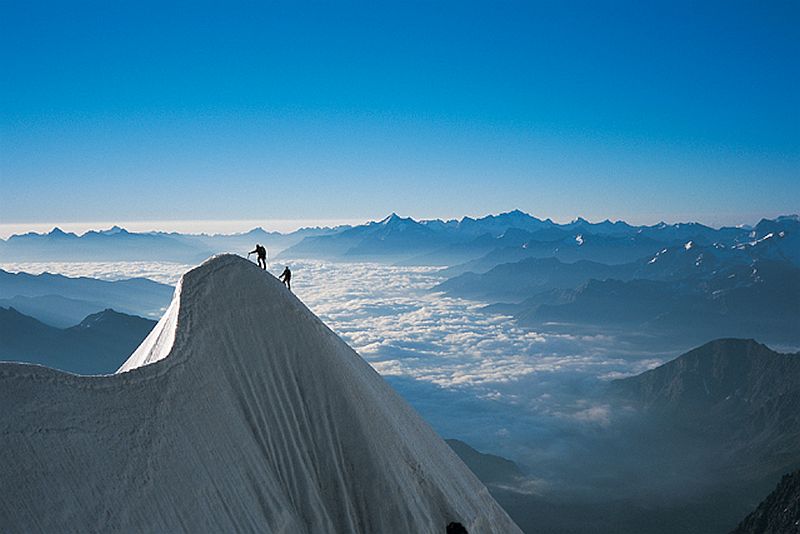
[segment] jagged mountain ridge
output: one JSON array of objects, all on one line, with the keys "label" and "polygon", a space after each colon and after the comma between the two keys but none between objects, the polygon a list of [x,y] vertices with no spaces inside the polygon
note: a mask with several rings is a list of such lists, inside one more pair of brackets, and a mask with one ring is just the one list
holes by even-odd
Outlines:
[{"label": "jagged mountain ridge", "polygon": [[80,235],[64,231],[57,227],[47,233],[42,234],[30,232],[25,234],[11,236],[6,240],[0,239],[0,260],[5,261],[40,261],[44,258],[61,261],[156,261],[179,262],[191,264],[199,263],[214,253],[227,252],[247,252],[258,242],[266,245],[273,255],[309,236],[322,235],[342,231],[344,227],[328,228],[303,228],[287,234],[266,231],[259,227],[243,233],[227,234],[187,234],[175,232],[132,232],[114,225],[111,229],[97,231],[92,230]]},{"label": "jagged mountain ridge", "polygon": [[[714,229],[693,223],[644,227],[632,227],[636,231],[627,235],[584,232],[568,231],[561,225],[535,232],[516,230],[497,237],[489,243],[477,241],[471,259],[463,259],[468,256],[465,251],[459,251],[462,263],[452,264],[440,274],[451,277],[468,272],[484,273],[501,264],[511,264],[530,258],[554,257],[563,262],[592,261],[615,265],[642,260],[646,262],[677,249],[686,248],[695,259],[705,251],[706,255],[726,260],[759,259],[789,262],[800,267],[800,222],[794,217],[780,217],[774,220],[763,220],[753,228],[728,228]],[[436,254],[429,254],[424,258],[434,258]]]},{"label": "jagged mountain ridge", "polygon": [[[799,222],[797,216],[783,216],[772,220],[764,219],[753,227],[733,227],[713,228],[697,223],[658,224],[649,226],[635,226],[622,221],[593,223],[581,218],[565,224],[540,219],[518,210],[477,218],[465,217],[458,220],[416,220],[392,214],[383,220],[360,225],[329,228],[304,228],[291,233],[268,232],[258,227],[244,233],[226,235],[189,234],[157,232],[134,233],[119,227],[77,235],[57,228],[46,234],[27,233],[0,240],[0,258],[4,261],[41,261],[43,255],[63,261],[122,261],[135,260],[197,262],[213,253],[250,250],[256,241],[265,244],[273,257],[280,253],[286,258],[335,259],[341,261],[377,261],[432,265],[450,265],[455,269],[451,274],[473,270],[485,271],[496,265],[529,257],[557,256],[566,261],[587,260],[623,263],[656,251],[660,246],[684,243],[690,240],[702,245],[721,243],[727,246],[742,245],[760,240],[770,233],[777,234],[789,228],[788,236],[796,248]],[[775,259],[789,254],[794,262],[799,262],[798,253],[788,246],[775,251]],[[512,243],[510,230],[527,237],[523,243]],[[578,240],[587,246],[577,248]]]},{"label": "jagged mountain ridge", "polygon": [[[480,272],[499,264],[531,257],[558,257],[567,261],[582,259],[612,263],[625,263],[655,252],[666,245],[693,240],[706,244],[716,241],[731,245],[745,242],[759,230],[741,227],[716,229],[695,223],[661,224],[650,226],[632,226],[621,221],[592,223],[580,218],[570,223],[560,224],[534,217],[518,210],[476,219],[465,217],[460,220],[414,220],[393,214],[381,221],[358,226],[331,235],[308,238],[282,252],[283,257],[314,257],[350,261],[386,259],[406,263],[454,265],[450,275],[472,270]],[[796,222],[789,217],[778,224],[790,225]],[[454,266],[459,261],[466,261],[465,265]]]}]

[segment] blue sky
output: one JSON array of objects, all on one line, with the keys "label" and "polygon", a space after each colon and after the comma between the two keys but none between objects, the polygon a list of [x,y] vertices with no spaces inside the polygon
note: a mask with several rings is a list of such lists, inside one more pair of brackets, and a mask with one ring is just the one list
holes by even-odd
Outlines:
[{"label": "blue sky", "polygon": [[142,2],[2,2],[0,6],[0,224],[90,221],[379,218],[391,211],[421,217],[476,215],[518,208],[555,220],[621,218],[637,223],[694,219],[713,224],[753,223],[761,217],[799,211],[800,188],[800,2],[399,2],[395,3],[229,2],[152,3]]}]

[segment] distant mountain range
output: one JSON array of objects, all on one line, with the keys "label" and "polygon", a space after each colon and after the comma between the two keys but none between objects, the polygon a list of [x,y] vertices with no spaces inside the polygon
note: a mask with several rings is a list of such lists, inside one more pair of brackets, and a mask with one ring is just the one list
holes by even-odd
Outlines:
[{"label": "distant mountain range", "polygon": [[[512,297],[520,299],[548,290],[577,287],[591,279],[602,280],[612,279],[619,280],[642,279],[668,281],[691,279],[708,279],[736,266],[751,266],[760,261],[792,265],[800,269],[800,263],[794,253],[796,238],[786,237],[800,235],[800,224],[791,223],[786,230],[752,242],[729,245],[719,243],[700,245],[693,241],[664,247],[652,254],[627,263],[604,263],[597,261],[581,260],[569,262],[556,256],[544,257],[530,257],[511,263],[502,263],[483,273],[469,272],[454,276],[436,287],[433,291],[444,291],[453,295],[497,300]],[[454,272],[449,268],[445,273]]]},{"label": "distant mountain range", "polygon": [[483,272],[497,265],[532,257],[555,257],[565,261],[589,260],[612,264],[626,263],[654,254],[666,247],[692,242],[699,245],[719,244],[728,247],[752,244],[783,231],[788,227],[792,228],[777,254],[791,256],[793,260],[800,260],[800,254],[793,249],[797,239],[798,217],[793,215],[762,221],[754,227],[722,228],[716,229],[696,223],[661,224],[650,226],[633,226],[623,222],[592,223],[580,218],[568,224],[559,224],[516,211],[475,219],[418,221],[393,214],[381,221],[358,226],[323,236],[310,236],[284,251],[282,257],[309,257],[348,261],[392,261],[407,264],[446,265],[454,266],[445,274],[452,275],[468,271]]},{"label": "distant mountain range", "polygon": [[88,315],[109,308],[125,313],[156,319],[160,318],[170,301],[174,290],[171,286],[140,278],[112,281],[106,281],[83,277],[74,278],[48,273],[33,275],[26,273],[11,273],[0,269],[0,306],[11,306],[52,326],[63,327],[75,325]]},{"label": "distant mountain range", "polygon": [[582,260],[572,263],[566,263],[554,257],[548,258],[528,258],[515,263],[501,264],[482,274],[470,272],[455,276],[435,286],[432,291],[441,291],[454,296],[493,301],[518,302],[546,291],[574,288],[586,283],[589,279],[604,280],[609,279],[628,280],[632,278],[636,270],[636,264],[610,265],[592,261]]},{"label": "distant mountain range", "polygon": [[[696,223],[659,224],[650,226],[634,226],[622,221],[592,223],[580,218],[566,224],[559,224],[548,219],[542,220],[518,210],[479,218],[464,217],[459,220],[416,220],[392,214],[383,220],[352,227],[308,228],[285,234],[254,229],[246,233],[227,235],[184,234],[155,232],[133,233],[117,227],[101,231],[91,231],[79,236],[56,229],[46,234],[27,233],[0,240],[0,261],[44,261],[56,258],[61,261],[120,261],[145,260],[195,263],[215,253],[249,251],[257,241],[268,247],[273,257],[323,259],[341,261],[374,261],[412,264],[453,266],[452,275],[467,271],[484,272],[499,264],[531,257],[556,257],[564,261],[588,260],[609,263],[626,263],[655,253],[662,248],[691,241],[701,245],[720,244],[733,246],[763,239],[771,232],[776,234],[789,223],[799,223],[796,215],[762,221],[754,227],[713,228]],[[798,239],[793,230],[785,247],[796,261],[800,253],[790,247]]]},{"label": "distant mountain range", "polygon": [[110,374],[116,371],[155,326],[155,321],[116,312],[109,309],[88,316],[75,326],[63,329],[47,325],[14,309],[0,307],[0,360],[37,364],[77,374]]},{"label": "distant mountain range", "polygon": [[[747,233],[747,240],[708,243],[708,231],[692,227],[699,240],[662,246],[654,253],[626,263],[605,263],[583,259],[569,263],[556,251],[549,257],[530,257],[511,263],[501,263],[482,273],[468,272],[454,276],[433,288],[451,295],[499,303],[486,308],[487,312],[511,314],[523,325],[540,330],[566,332],[584,331],[637,336],[650,342],[657,338],[679,340],[685,347],[718,337],[745,336],[783,343],[800,343],[800,223],[795,217],[784,217],[774,221],[762,221]],[[513,251],[513,256],[525,255],[528,247],[496,249],[493,257],[498,260],[500,251]],[[570,244],[573,250],[580,250],[594,238],[582,237],[584,244]],[[732,231],[724,230],[728,240],[736,234]],[[670,227],[667,235],[674,235],[677,230]],[[460,268],[450,268],[445,273],[457,272]]]},{"label": "distant mountain range", "polygon": [[[234,251],[244,255],[257,241],[269,247],[273,259],[311,258],[332,261],[367,261],[409,265],[420,264],[447,266],[437,274],[450,278],[433,290],[504,305],[487,307],[487,311],[513,314],[523,326],[543,330],[621,333],[647,340],[679,340],[681,350],[715,337],[747,336],[780,343],[800,343],[800,217],[794,215],[762,220],[752,227],[713,228],[697,223],[660,224],[636,227],[622,221],[592,223],[581,218],[563,225],[515,210],[497,215],[456,220],[416,220],[392,214],[381,221],[350,227],[302,229],[286,235],[257,228],[247,233],[230,235],[190,235],[174,233],[131,233],[119,227],[77,235],[55,229],[48,234],[25,234],[0,241],[0,261],[52,258],[63,260],[147,260],[197,262],[217,252]],[[17,308],[55,326],[73,324],[88,313],[107,308],[157,318],[170,298],[165,290],[149,303],[132,303],[104,291],[99,295],[86,291],[3,291],[5,273],[0,272],[0,304]],[[150,290],[128,292],[127,298],[142,299]]]},{"label": "distant mountain range", "polygon": [[5,240],[0,240],[0,261],[162,261],[194,264],[200,262],[217,253],[232,252],[243,254],[253,249],[256,242],[268,247],[273,255],[309,236],[338,232],[342,228],[306,228],[287,234],[266,231],[261,228],[255,228],[245,233],[225,235],[188,234],[156,232],[136,233],[115,226],[107,230],[90,231],[80,235],[55,228],[47,234],[30,233],[12,236]]},{"label": "distant mountain range", "polygon": [[742,335],[794,344],[800,340],[800,268],[785,262],[760,261],[748,266],[736,265],[721,269],[710,277],[663,281],[644,279],[624,281],[613,279],[601,280],[591,279],[577,288],[568,290],[557,289],[541,293],[516,306],[502,307],[506,313],[513,313],[521,324],[534,328],[561,331],[589,330],[669,337],[679,337],[689,344],[716,337]]},{"label": "distant mountain range", "polygon": [[608,264],[622,264],[646,259],[650,261],[659,253],[683,247],[694,248],[696,253],[700,248],[717,250],[717,255],[740,253],[763,259],[785,260],[800,266],[800,219],[796,216],[786,216],[771,220],[764,219],[754,227],[729,228],[713,229],[696,223],[634,227],[630,233],[623,235],[593,234],[587,229],[582,233],[551,227],[546,234],[513,230],[494,239],[489,247],[485,241],[476,244],[486,252],[460,264],[453,265],[440,274],[450,277],[467,272],[484,273],[498,265],[517,262],[529,258],[556,258],[566,263],[586,260]]}]

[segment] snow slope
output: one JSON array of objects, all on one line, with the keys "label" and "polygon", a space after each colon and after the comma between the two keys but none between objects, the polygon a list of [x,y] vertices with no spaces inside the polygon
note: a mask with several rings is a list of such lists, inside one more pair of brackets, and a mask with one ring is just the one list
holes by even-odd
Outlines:
[{"label": "snow slope", "polygon": [[513,533],[519,530],[483,486],[429,426],[362,359],[271,276],[242,258],[228,255],[215,257],[184,275],[168,313],[116,375],[83,378],[36,366],[0,364],[0,470],[0,523],[4,532],[85,532],[90,531],[323,533],[327,532],[396,533],[443,533],[449,521],[461,521],[471,533]]}]

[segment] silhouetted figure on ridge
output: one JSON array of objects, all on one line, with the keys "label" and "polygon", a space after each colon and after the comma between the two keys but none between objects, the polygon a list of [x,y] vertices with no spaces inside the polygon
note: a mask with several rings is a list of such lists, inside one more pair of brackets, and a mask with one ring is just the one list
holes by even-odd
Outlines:
[{"label": "silhouetted figure on ridge", "polygon": [[260,267],[265,270],[267,269],[266,261],[267,251],[265,247],[257,243],[254,250],[248,253],[248,259],[251,254],[257,254],[259,268]]},{"label": "silhouetted figure on ridge", "polygon": [[285,284],[290,291],[291,291],[291,287],[290,283],[291,277],[291,272],[287,265],[284,270],[279,277],[279,280]]},{"label": "silhouetted figure on ridge", "polygon": [[457,522],[452,522],[447,525],[446,534],[469,534],[465,527],[461,523]]}]

